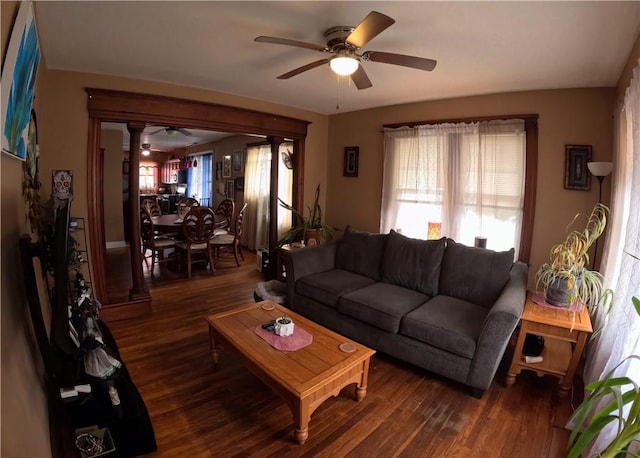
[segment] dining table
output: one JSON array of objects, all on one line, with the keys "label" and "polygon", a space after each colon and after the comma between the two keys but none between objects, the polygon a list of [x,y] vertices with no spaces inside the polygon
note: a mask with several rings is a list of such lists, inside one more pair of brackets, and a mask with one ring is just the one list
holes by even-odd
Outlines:
[{"label": "dining table", "polygon": [[[159,216],[155,216],[151,218],[153,222],[155,230],[161,233],[171,232],[175,232],[176,230],[180,230],[183,221],[178,214],[164,214]],[[224,216],[215,214],[215,223],[216,227],[222,227],[226,225],[227,221]]]}]

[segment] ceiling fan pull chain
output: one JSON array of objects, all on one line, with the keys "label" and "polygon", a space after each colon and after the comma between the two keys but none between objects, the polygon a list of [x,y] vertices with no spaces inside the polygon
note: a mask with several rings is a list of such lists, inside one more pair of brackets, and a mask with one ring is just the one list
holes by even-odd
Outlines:
[{"label": "ceiling fan pull chain", "polygon": [[339,96],[340,80],[340,76],[338,75],[336,75],[337,82],[336,101],[336,111],[340,110],[339,109]]}]

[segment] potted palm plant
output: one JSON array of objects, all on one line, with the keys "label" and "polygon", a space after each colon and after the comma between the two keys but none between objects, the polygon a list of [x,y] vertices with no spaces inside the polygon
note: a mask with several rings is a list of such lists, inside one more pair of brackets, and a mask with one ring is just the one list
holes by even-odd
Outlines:
[{"label": "potted palm plant", "polygon": [[[602,277],[599,272],[589,268],[589,249],[605,230],[609,208],[598,202],[587,219],[586,225],[581,231],[573,230],[569,233],[564,241],[552,247],[549,262],[541,265],[536,274],[536,281],[538,286],[542,285],[545,293],[545,299],[548,303],[559,306],[569,307],[577,301],[591,309],[599,304],[603,296]],[[568,227],[572,226],[575,222],[586,215],[578,213]]]},{"label": "potted palm plant", "polygon": [[[575,424],[568,443],[571,448],[567,458],[578,458],[601,431],[609,424],[613,422],[617,423],[617,432],[610,442],[598,456],[608,458],[623,457],[628,455],[628,449],[633,442],[637,442],[640,435],[640,386],[628,377],[615,377],[615,372],[617,368],[633,359],[640,360],[640,355],[630,355],[621,362],[601,379],[584,387],[589,393],[573,413],[572,418]],[[632,296],[632,303],[637,314],[640,315],[640,299]],[[603,401],[607,403],[602,408]],[[639,456],[634,454],[630,456]]]},{"label": "potted palm plant", "polygon": [[305,244],[309,244],[309,240],[314,240],[315,244],[335,238],[335,229],[327,225],[322,222],[322,210],[319,203],[320,193],[320,184],[316,189],[313,204],[307,207],[308,213],[306,217],[302,213],[280,199],[278,198],[280,205],[284,208],[292,212],[294,216],[294,224],[283,236],[278,242],[278,247],[299,240],[304,240]]}]

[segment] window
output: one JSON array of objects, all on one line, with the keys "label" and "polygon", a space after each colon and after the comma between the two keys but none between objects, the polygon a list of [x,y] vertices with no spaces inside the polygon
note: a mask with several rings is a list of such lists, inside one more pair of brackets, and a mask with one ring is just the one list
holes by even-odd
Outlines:
[{"label": "window", "polygon": [[525,207],[525,185],[527,154],[527,135],[523,118],[465,123],[444,123],[385,130],[385,152],[381,231],[398,230],[409,237],[426,238],[429,223],[442,223],[442,235],[472,246],[476,236],[487,237],[487,248],[506,250],[513,247],[519,252]]},{"label": "window", "polygon": [[156,194],[156,186],[157,180],[158,168],[156,163],[148,162],[141,162],[139,169],[139,183],[140,193],[145,194]]},{"label": "window", "polygon": [[187,196],[195,198],[202,206],[210,206],[212,201],[211,199],[212,183],[212,153],[190,157],[186,162],[189,166],[187,169]]}]

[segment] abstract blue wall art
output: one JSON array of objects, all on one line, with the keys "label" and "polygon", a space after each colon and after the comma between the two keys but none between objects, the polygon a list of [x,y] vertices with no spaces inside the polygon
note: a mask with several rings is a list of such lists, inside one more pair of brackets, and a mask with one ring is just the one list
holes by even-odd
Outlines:
[{"label": "abstract blue wall art", "polygon": [[35,87],[37,71],[41,56],[39,46],[33,6],[31,2],[26,1],[21,4],[11,36],[2,71],[1,89],[2,111],[2,152],[21,160],[25,160],[27,151],[28,129]]}]

